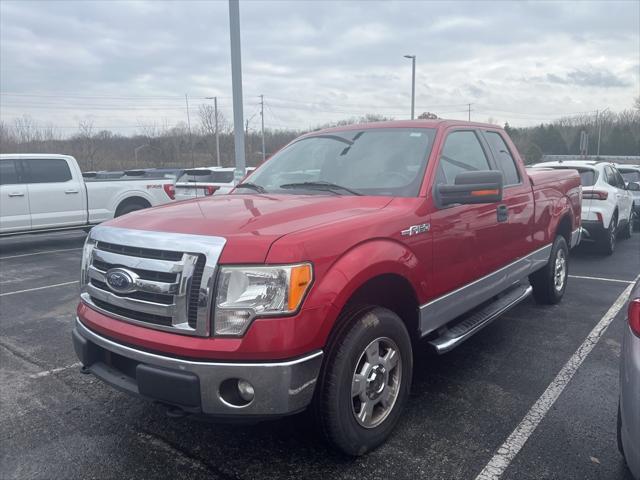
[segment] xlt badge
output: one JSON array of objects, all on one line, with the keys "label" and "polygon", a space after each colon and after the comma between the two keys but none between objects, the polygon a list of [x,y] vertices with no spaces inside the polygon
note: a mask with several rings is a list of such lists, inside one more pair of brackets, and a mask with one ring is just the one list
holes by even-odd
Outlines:
[{"label": "xlt badge", "polygon": [[401,235],[406,236],[412,236],[417,234],[424,233],[428,232],[430,228],[430,224],[428,223],[424,223],[426,224],[414,225],[409,227],[408,229],[401,231]]}]

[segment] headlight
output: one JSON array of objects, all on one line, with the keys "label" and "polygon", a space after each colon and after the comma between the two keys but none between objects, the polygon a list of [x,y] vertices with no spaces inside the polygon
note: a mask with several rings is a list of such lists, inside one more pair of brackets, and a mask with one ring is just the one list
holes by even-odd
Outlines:
[{"label": "headlight", "polygon": [[312,281],[312,267],[310,263],[296,265],[276,266],[255,266],[221,267],[218,277],[214,321],[214,331],[216,335],[238,336],[243,334],[254,318],[259,317],[291,314],[298,309]]},{"label": "headlight", "polygon": [[83,248],[81,265],[81,269],[80,288],[84,287],[88,282],[87,270],[91,262],[92,252],[97,242],[91,238],[91,234],[89,233],[85,241]]}]

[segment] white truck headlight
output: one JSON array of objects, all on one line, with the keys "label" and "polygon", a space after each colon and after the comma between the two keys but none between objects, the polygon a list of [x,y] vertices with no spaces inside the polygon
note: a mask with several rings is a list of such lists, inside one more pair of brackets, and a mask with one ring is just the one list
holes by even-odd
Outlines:
[{"label": "white truck headlight", "polygon": [[254,318],[259,317],[291,314],[297,311],[312,281],[312,266],[308,263],[294,265],[272,266],[245,266],[221,267],[218,278],[215,307],[214,324],[214,334],[222,336],[238,336],[244,333]]},{"label": "white truck headlight", "polygon": [[87,273],[88,268],[91,262],[92,252],[97,242],[91,238],[90,232],[87,236],[84,244],[82,254],[81,269],[80,288],[84,287],[89,281]]}]

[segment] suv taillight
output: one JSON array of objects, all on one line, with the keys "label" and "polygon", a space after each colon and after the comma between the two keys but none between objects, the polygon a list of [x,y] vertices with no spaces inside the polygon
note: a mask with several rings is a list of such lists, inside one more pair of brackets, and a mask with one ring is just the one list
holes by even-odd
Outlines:
[{"label": "suv taillight", "polygon": [[608,192],[606,191],[588,190],[587,191],[583,191],[583,199],[607,200],[608,196]]},{"label": "suv taillight", "polygon": [[629,302],[628,313],[628,320],[631,330],[638,336],[640,336],[640,298],[637,298]]},{"label": "suv taillight", "polygon": [[219,188],[216,186],[205,186],[204,189],[205,196],[210,196],[214,194],[214,192]]},{"label": "suv taillight", "polygon": [[165,184],[163,187],[165,192],[169,197],[170,199],[174,200],[175,198],[175,186],[172,184]]}]

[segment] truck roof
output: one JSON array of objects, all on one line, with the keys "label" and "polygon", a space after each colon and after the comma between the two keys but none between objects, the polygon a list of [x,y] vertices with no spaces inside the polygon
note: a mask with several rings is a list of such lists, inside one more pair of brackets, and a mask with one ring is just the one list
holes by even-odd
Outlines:
[{"label": "truck roof", "polygon": [[46,159],[69,159],[74,157],[69,155],[57,154],[35,153],[33,154],[23,153],[13,153],[11,154],[0,154],[0,159],[12,159],[23,158]]},{"label": "truck roof", "polygon": [[308,133],[302,136],[311,136],[323,133],[350,130],[361,130],[383,128],[444,128],[454,126],[459,126],[480,128],[503,129],[501,126],[485,123],[458,120],[436,119],[431,120],[398,120],[374,122],[354,124],[327,128]]}]

